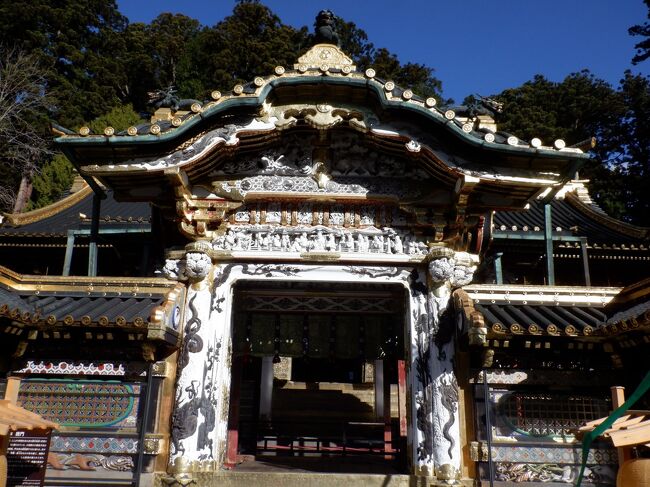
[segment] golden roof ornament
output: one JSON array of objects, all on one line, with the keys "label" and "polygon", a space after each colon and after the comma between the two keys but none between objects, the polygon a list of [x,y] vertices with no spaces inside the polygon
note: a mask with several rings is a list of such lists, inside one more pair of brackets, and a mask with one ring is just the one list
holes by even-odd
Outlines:
[{"label": "golden roof ornament", "polygon": [[296,64],[294,64],[294,69],[303,72],[310,70],[318,70],[325,72],[333,69],[340,70],[346,74],[356,71],[356,67],[353,63],[352,59],[345,54],[339,47],[339,38],[335,31],[335,16],[330,10],[321,10],[318,15],[315,24],[315,33],[314,37],[316,43],[309,51],[299,58]]}]

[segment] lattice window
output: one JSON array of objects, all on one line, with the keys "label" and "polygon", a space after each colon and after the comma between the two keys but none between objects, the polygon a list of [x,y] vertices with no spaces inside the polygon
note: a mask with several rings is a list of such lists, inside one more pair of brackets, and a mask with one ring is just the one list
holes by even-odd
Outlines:
[{"label": "lattice window", "polygon": [[63,426],[93,429],[98,428],[119,428],[124,430],[136,427],[139,398],[141,391],[141,385],[136,383],[122,383],[114,381],[64,380],[32,380],[22,380],[18,400],[25,409],[41,415],[45,418],[56,422]]},{"label": "lattice window", "polygon": [[510,426],[518,432],[526,435],[542,437],[547,436],[569,436],[586,421],[590,421],[608,415],[609,409],[608,401],[590,396],[534,393],[514,392],[502,398],[500,402],[500,411],[503,418]]}]

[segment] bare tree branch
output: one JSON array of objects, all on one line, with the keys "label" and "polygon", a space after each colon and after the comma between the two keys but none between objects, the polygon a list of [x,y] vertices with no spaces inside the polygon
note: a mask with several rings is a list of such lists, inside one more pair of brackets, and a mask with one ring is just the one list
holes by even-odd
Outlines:
[{"label": "bare tree branch", "polygon": [[[46,95],[46,79],[36,57],[15,49],[0,46],[0,163],[4,169],[23,179],[23,184],[30,183],[33,175],[37,173],[41,161],[51,154],[49,137],[45,129],[45,121],[48,111],[50,99]],[[0,181],[0,209],[22,211],[24,207],[23,203],[14,208],[17,194],[12,178],[4,178],[9,180]],[[31,188],[31,183],[25,186]]]}]

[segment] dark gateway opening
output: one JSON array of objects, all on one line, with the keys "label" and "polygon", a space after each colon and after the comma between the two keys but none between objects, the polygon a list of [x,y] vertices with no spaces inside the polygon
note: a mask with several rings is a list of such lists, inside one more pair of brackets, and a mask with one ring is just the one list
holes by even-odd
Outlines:
[{"label": "dark gateway opening", "polygon": [[236,285],[233,324],[233,357],[229,425],[228,467],[242,469],[303,469],[309,471],[399,473],[405,470],[406,423],[405,337],[404,316],[405,290],[397,285],[249,281]]}]

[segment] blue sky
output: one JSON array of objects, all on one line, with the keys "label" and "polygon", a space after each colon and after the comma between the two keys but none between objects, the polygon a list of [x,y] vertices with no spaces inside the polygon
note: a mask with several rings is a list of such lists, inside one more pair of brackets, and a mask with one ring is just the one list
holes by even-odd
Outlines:
[{"label": "blue sky", "polygon": [[[311,27],[317,12],[325,8],[364,29],[376,47],[385,47],[397,54],[400,60],[421,63],[434,68],[436,76],[442,80],[444,95],[459,102],[468,94],[477,93],[487,95],[520,85],[538,73],[558,82],[568,74],[585,68],[616,86],[626,68],[645,74],[650,74],[650,59],[633,68],[630,61],[634,54],[634,44],[640,40],[627,35],[627,27],[646,21],[647,9],[642,0],[547,0],[543,2],[531,0],[400,0],[329,0],[322,2],[299,0],[263,0],[287,25]],[[213,25],[231,13],[235,0],[190,0],[183,2],[176,0],[118,0],[119,10],[132,21],[148,22],[163,12],[183,13],[198,20],[205,25]]]}]

